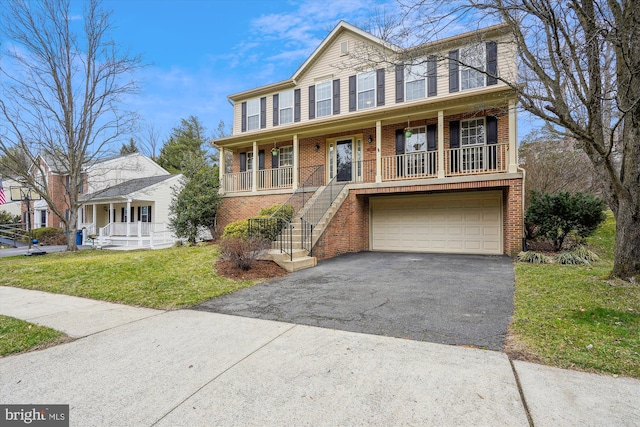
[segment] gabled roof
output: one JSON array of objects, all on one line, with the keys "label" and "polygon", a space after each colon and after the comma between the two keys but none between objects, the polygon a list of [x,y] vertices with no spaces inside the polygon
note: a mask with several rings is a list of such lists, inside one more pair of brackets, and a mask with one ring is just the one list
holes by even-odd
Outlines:
[{"label": "gabled roof", "polygon": [[144,190],[163,182],[180,176],[180,174],[174,174],[172,175],[163,175],[141,178],[133,179],[99,191],[81,197],[82,201],[97,199],[105,199],[124,198],[142,190]]},{"label": "gabled roof", "polygon": [[291,78],[282,81],[229,95],[228,98],[233,101],[250,96],[256,96],[263,92],[271,92],[280,89],[285,89],[294,87],[302,74],[314,63],[335,40],[341,34],[346,31],[352,32],[363,38],[367,39],[386,48],[396,51],[398,48],[383,40],[345,21],[341,20],[325,38],[320,44],[305,61],[294,73]]}]

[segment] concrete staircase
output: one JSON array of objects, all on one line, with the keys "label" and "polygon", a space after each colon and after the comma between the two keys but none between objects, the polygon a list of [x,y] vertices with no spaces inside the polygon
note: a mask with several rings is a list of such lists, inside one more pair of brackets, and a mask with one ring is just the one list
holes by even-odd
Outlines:
[{"label": "concrete staircase", "polygon": [[[286,231],[281,234],[278,239],[285,239],[288,247],[290,238],[293,250],[291,255],[280,252],[281,241],[277,240],[274,242],[272,248],[263,258],[272,260],[289,272],[292,272],[313,267],[317,265],[317,261],[316,257],[312,257],[306,250],[302,248],[302,224],[301,219],[307,212],[310,206],[312,206],[325,187],[320,187],[314,194],[291,222],[292,229],[291,232]],[[320,237],[323,233],[348,195],[348,188],[345,187],[315,226],[312,235],[312,248],[316,244]]]}]

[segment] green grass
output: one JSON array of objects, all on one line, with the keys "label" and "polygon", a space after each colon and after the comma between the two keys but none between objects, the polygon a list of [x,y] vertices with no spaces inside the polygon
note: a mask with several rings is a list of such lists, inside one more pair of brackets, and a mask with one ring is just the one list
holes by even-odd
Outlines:
[{"label": "green grass", "polygon": [[0,259],[1,285],[52,292],[132,305],[163,309],[169,309],[192,306],[209,299],[252,285],[253,281],[236,281],[217,275],[214,266],[219,254],[217,246],[198,246],[173,248],[153,251],[86,251],[71,253],[53,253],[38,257],[13,257]]},{"label": "green grass", "polygon": [[15,353],[27,351],[35,348],[39,348],[48,346],[63,342],[69,339],[64,333],[45,327],[32,324],[28,322],[10,317],[0,315],[0,357]]},{"label": "green grass", "polygon": [[588,266],[516,263],[515,312],[510,329],[513,337],[520,346],[524,346],[527,353],[542,362],[554,366],[640,378],[640,285],[607,278],[613,267],[613,250],[615,235],[615,221],[610,214],[606,221],[588,241],[589,245],[602,259]]}]

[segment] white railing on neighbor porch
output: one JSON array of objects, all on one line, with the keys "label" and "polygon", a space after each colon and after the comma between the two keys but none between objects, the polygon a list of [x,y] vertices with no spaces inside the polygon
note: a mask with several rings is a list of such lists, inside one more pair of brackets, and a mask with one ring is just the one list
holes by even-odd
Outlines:
[{"label": "white railing on neighbor porch", "polygon": [[[293,183],[293,166],[258,170],[256,173],[257,180],[256,185],[257,190],[264,190],[284,188],[291,188]],[[227,173],[223,175],[222,189],[227,193],[252,191],[253,187],[253,175],[252,171],[234,173]]]},{"label": "white railing on neighbor porch", "polygon": [[175,243],[175,239],[172,232],[165,223],[157,223],[137,222],[129,223],[108,223],[105,227],[100,228],[96,242],[100,247],[108,244],[116,246],[124,246],[151,247]]},{"label": "white railing on neighbor porch", "polygon": [[474,146],[446,150],[445,155],[445,176],[454,176],[489,173],[498,173],[507,171],[508,153],[508,144],[494,144]]},{"label": "white railing on neighbor porch", "polygon": [[85,235],[95,235],[96,233],[95,223],[81,223],[79,227],[79,230],[84,230]]}]

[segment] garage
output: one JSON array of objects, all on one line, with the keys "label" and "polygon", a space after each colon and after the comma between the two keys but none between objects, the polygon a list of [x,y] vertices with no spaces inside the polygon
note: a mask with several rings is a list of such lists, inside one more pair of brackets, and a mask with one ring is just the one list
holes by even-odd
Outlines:
[{"label": "garage", "polygon": [[479,254],[502,254],[502,193],[498,191],[380,197],[370,198],[371,214],[371,249],[377,251],[402,251]]}]

